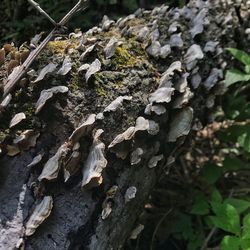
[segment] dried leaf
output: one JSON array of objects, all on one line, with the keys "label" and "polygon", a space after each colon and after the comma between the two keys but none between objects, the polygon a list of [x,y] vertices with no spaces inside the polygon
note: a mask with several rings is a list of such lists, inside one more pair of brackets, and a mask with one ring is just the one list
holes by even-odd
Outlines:
[{"label": "dried leaf", "polygon": [[74,144],[78,142],[82,136],[86,135],[89,131],[90,130],[91,130],[94,123],[96,119],[96,115],[94,114],[90,114],[86,121],[80,125],[77,129],[75,129],[69,138],[70,141]]},{"label": "dried leaf", "polygon": [[41,110],[48,100],[52,98],[54,94],[60,93],[64,93],[68,92],[68,87],[62,86],[57,86],[50,89],[47,89],[42,91],[38,100],[36,104],[36,109],[35,114],[38,114]]},{"label": "dried leaf", "polygon": [[26,115],[22,112],[17,114],[12,118],[12,119],[9,126],[11,128],[15,126],[21,122],[22,120],[26,119]]},{"label": "dried leaf", "polygon": [[65,75],[69,73],[69,72],[72,68],[72,65],[71,60],[69,56],[66,56],[63,62],[63,65],[62,66],[57,73],[57,74],[61,75]]},{"label": "dried leaf", "polygon": [[56,68],[58,66],[53,63],[49,63],[48,65],[43,68],[40,72],[38,76],[34,81],[34,83],[38,82],[44,79],[44,78],[48,73],[52,73]]},{"label": "dried leaf", "polygon": [[101,142],[99,138],[102,133],[105,132],[101,129],[98,129],[95,134],[93,139],[93,143],[90,149],[90,152],[86,161],[82,172],[83,174],[82,187],[86,187],[86,185],[91,186],[91,187],[100,185],[102,182],[102,172],[105,167],[106,167],[107,163],[107,161],[104,155],[105,147],[105,143]]},{"label": "dried leaf", "polygon": [[101,70],[101,63],[97,58],[90,66],[86,73],[85,77],[86,81],[87,83],[89,79],[93,74],[94,74]]},{"label": "dried leaf", "polygon": [[104,109],[103,113],[108,112],[114,111],[121,106],[124,100],[130,101],[131,99],[132,101],[132,96],[120,96],[118,97],[113,101]]},{"label": "dried leaf", "polygon": [[191,128],[192,121],[193,117],[193,109],[190,107],[188,107],[182,110],[173,117],[173,119],[170,124],[170,128],[169,132],[167,136],[167,140],[170,142],[174,142],[180,137],[188,134]]},{"label": "dried leaf", "polygon": [[45,196],[41,202],[41,203],[36,206],[32,214],[26,224],[26,228],[25,233],[26,236],[30,236],[35,233],[35,231],[43,222],[50,214],[53,206],[53,201],[52,196]]}]

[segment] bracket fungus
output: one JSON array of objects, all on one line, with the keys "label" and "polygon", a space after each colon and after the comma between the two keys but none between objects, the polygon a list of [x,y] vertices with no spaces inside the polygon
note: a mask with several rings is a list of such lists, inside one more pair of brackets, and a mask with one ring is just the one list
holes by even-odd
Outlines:
[{"label": "bracket fungus", "polygon": [[89,54],[93,51],[96,45],[95,44],[90,46],[89,46],[82,54],[80,57],[80,61],[84,61]]},{"label": "bracket fungus", "polygon": [[55,155],[48,160],[43,169],[42,172],[38,178],[39,181],[41,181],[45,179],[48,180],[52,180],[57,178],[61,167],[63,162],[63,158],[65,158],[68,153],[70,149],[68,143],[64,143],[57,151]]},{"label": "bracket fungus", "polygon": [[26,236],[30,236],[35,233],[35,231],[43,222],[50,214],[52,210],[53,206],[53,200],[51,196],[45,196],[41,202],[36,206],[32,214],[26,224],[25,229],[26,227],[25,234]]},{"label": "bracket fungus", "polygon": [[20,113],[19,113],[14,116],[10,122],[9,128],[16,127],[14,126],[18,125],[21,121],[26,119],[26,115],[22,112]]},{"label": "bracket fungus", "polygon": [[23,151],[27,150],[32,147],[35,147],[37,139],[40,135],[40,133],[36,132],[33,130],[26,130],[23,132],[13,140],[13,145],[7,145],[7,154],[10,156],[14,156],[19,153]]},{"label": "bracket fungus", "polygon": [[57,74],[62,75],[67,75],[70,71],[72,68],[72,64],[71,60],[69,56],[66,56],[63,62],[62,67],[58,70]]},{"label": "bracket fungus", "polygon": [[68,87],[64,86],[56,86],[56,87],[49,88],[51,89],[42,90],[39,98],[36,104],[36,109],[35,114],[38,114],[44,106],[48,100],[52,98],[54,94],[60,93],[64,93],[68,92]]},{"label": "bracket fungus", "polygon": [[93,75],[99,71],[100,71],[101,67],[101,62],[97,59],[95,59],[95,61],[91,63],[91,64],[88,69],[85,76],[86,82],[88,82],[89,78]]},{"label": "bracket fungus", "polygon": [[171,142],[175,142],[178,138],[183,136],[188,135],[189,131],[190,131],[193,118],[193,109],[190,107],[188,107],[182,110],[174,116],[170,124],[170,128],[167,137],[167,141]]},{"label": "bracket fungus", "polygon": [[92,131],[92,125],[95,123],[96,119],[96,115],[94,114],[90,114],[85,122],[82,123],[79,127],[75,129],[69,138],[69,141],[73,143],[74,144],[78,142],[82,136],[86,135],[91,129]]},{"label": "bracket fungus", "polygon": [[130,186],[132,187],[129,187],[126,191],[124,198],[125,198],[125,203],[127,203],[133,199],[135,198],[137,192],[137,188],[134,186]]},{"label": "bracket fungus", "polygon": [[142,117],[138,117],[135,126],[130,127],[124,132],[116,136],[114,140],[112,141],[108,147],[111,151],[115,153],[118,158],[125,159],[127,156],[129,151],[128,146],[129,145],[123,144],[126,142],[132,140],[132,139],[138,131],[146,131],[151,135],[156,135],[159,131],[159,125],[155,121],[146,119]]},{"label": "bracket fungus", "polygon": [[118,44],[118,40],[114,37],[112,37],[104,49],[105,54],[105,58],[108,59],[110,58],[115,54],[116,48]]},{"label": "bracket fungus", "polygon": [[50,63],[43,68],[40,72],[38,76],[34,81],[34,83],[36,83],[44,79],[45,76],[49,73],[50,73],[54,72],[57,66],[57,65],[51,62],[52,63]]},{"label": "bracket fungus", "polygon": [[90,149],[90,152],[86,161],[83,168],[82,173],[83,175],[82,184],[81,184],[83,188],[86,188],[86,186],[91,187],[100,185],[102,182],[102,172],[105,167],[106,167],[107,163],[107,161],[104,154],[105,148],[105,144],[99,140],[101,139],[99,138],[104,131],[102,129],[98,129],[95,133],[93,137],[93,143]]},{"label": "bracket fungus", "polygon": [[193,44],[187,51],[187,52],[184,57],[184,63],[186,64],[187,70],[191,70],[196,66],[197,62],[197,60],[203,59],[204,55],[202,51],[200,46],[196,44]]},{"label": "bracket fungus", "polygon": [[113,101],[104,109],[103,113],[107,112],[116,111],[118,107],[119,108],[122,104],[124,100],[130,101],[131,99],[132,101],[132,96],[120,96],[118,97]]}]

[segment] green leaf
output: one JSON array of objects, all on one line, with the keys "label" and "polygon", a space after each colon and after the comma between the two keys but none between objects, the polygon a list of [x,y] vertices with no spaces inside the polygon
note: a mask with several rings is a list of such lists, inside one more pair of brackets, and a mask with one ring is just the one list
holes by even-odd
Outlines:
[{"label": "green leaf", "polygon": [[214,202],[221,203],[222,201],[222,197],[217,189],[213,189],[215,190],[213,191],[211,197],[211,201]]},{"label": "green leaf", "polygon": [[246,65],[245,67],[245,71],[248,75],[250,72],[250,65]]},{"label": "green leaf", "polygon": [[237,141],[242,148],[245,148],[243,149],[247,152],[250,152],[250,133],[249,133],[250,131],[246,131],[246,132],[242,134],[239,136]]},{"label": "green leaf", "polygon": [[207,164],[202,168],[201,173],[205,178],[208,182],[209,184],[213,184],[221,177],[223,173],[223,169],[213,164]]},{"label": "green leaf", "polygon": [[210,209],[209,205],[207,201],[207,197],[202,193],[197,193],[199,194],[195,194],[195,200],[191,210],[192,215],[193,214],[200,215],[204,215],[208,214]]},{"label": "green leaf", "polygon": [[[250,202],[245,200],[232,198],[226,198],[224,202],[228,203],[234,207],[235,209],[236,207],[237,212],[240,214],[247,210],[250,206]],[[250,234],[250,231],[249,232]]]},{"label": "green leaf", "polygon": [[239,159],[235,157],[234,158],[228,157],[226,157],[223,163],[223,169],[224,167],[226,171],[234,171],[242,169],[248,169],[249,167],[249,165],[243,162]]},{"label": "green leaf", "polygon": [[203,238],[202,240],[202,235],[198,233],[196,233],[192,239],[189,239],[187,246],[187,250],[193,250],[200,249],[201,246],[204,240]]},{"label": "green leaf", "polygon": [[240,218],[238,213],[236,209],[231,205],[225,202],[221,204],[216,202],[211,202],[212,209],[215,214],[215,216],[212,216],[210,217],[213,223],[216,227],[228,232],[238,235],[240,235]]},{"label": "green leaf", "polygon": [[[246,239],[250,240],[250,214],[247,214],[243,219],[243,226],[242,239],[246,240]],[[249,246],[250,248],[250,245]]]},{"label": "green leaf", "polygon": [[225,81],[226,86],[228,87],[237,82],[241,82],[248,81],[250,80],[250,74],[246,74],[239,70],[235,69],[231,69],[226,72]]},{"label": "green leaf", "polygon": [[240,239],[238,237],[226,235],[223,239],[221,243],[221,250],[239,250],[240,248]]},{"label": "green leaf", "polygon": [[250,65],[250,55],[245,52],[244,51],[233,48],[228,48],[227,50],[237,59],[241,62],[246,65]]},{"label": "green leaf", "polygon": [[250,240],[249,239],[245,239],[241,238],[240,241],[241,239],[241,249],[246,250],[250,250]]}]

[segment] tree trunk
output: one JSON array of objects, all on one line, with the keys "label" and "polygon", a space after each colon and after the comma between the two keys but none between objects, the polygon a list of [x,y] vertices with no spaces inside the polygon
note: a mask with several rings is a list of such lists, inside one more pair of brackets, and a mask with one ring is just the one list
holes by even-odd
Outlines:
[{"label": "tree trunk", "polygon": [[[206,124],[212,119],[209,115],[224,90],[222,79],[224,71],[227,66],[225,48],[238,46],[239,36],[244,36],[245,29],[249,24],[249,14],[243,2],[238,12],[233,4],[224,5],[215,0],[209,1],[191,1],[188,6],[181,9],[169,9],[164,6],[158,7],[151,11],[138,11],[134,14],[120,20],[114,24],[108,20],[104,20],[100,28],[95,27],[80,37],[72,33],[68,39],[51,41],[32,67],[38,72],[52,60],[56,65],[62,64],[63,58],[69,56],[72,68],[68,74],[47,74],[41,82],[32,83],[16,91],[11,102],[1,114],[0,198],[1,202],[0,219],[0,249],[12,249],[23,240],[26,249],[90,249],[94,250],[121,249],[131,233],[158,178],[165,173],[176,157],[187,136],[192,136],[193,131]],[[30,237],[27,233],[27,222],[45,196],[51,196],[53,200],[52,212]],[[43,106],[41,111],[35,112],[35,104],[39,98],[41,91],[59,85],[67,86],[69,91],[55,96]],[[13,139],[26,129],[31,129],[40,134],[35,146],[19,144]],[[69,179],[65,182],[65,173],[76,141],[81,144],[78,152],[82,156],[74,169],[69,169]],[[58,167],[59,174],[44,177],[41,173],[50,158]],[[9,122],[18,112],[24,112],[27,118],[9,130]],[[76,128],[87,120],[90,114],[98,114],[93,123],[73,132]],[[35,166],[27,166],[39,153],[44,157]],[[85,63],[91,64],[86,74],[84,70],[78,72],[79,67]],[[13,153],[13,148],[21,152],[17,154]],[[86,177],[91,178],[84,182],[82,175]],[[99,68],[97,58],[101,63],[101,70]],[[115,103],[109,104],[122,95]],[[104,132],[98,137],[101,128]],[[98,168],[95,172],[90,166]],[[90,53],[85,53],[88,47]]]}]

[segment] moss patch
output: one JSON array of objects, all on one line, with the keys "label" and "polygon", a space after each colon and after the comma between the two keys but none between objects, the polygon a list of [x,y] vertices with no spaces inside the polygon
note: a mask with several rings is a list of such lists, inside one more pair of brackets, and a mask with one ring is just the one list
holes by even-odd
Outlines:
[{"label": "moss patch", "polygon": [[75,41],[74,43],[74,40],[61,40],[57,41],[51,41],[47,44],[46,49],[52,52],[53,53],[59,54],[63,54],[67,52],[68,49],[72,48],[76,49],[77,45]]}]

